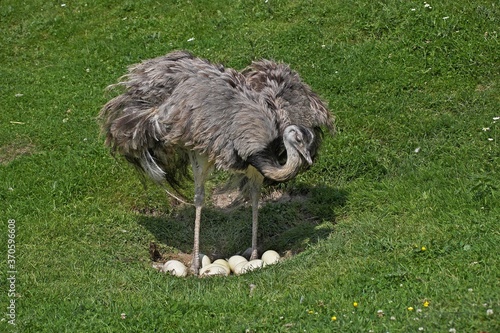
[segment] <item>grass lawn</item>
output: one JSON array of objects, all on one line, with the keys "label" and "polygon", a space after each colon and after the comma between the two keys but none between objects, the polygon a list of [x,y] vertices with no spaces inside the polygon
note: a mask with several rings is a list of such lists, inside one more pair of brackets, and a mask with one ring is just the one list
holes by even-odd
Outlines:
[{"label": "grass lawn", "polygon": [[[500,332],[500,4],[496,1],[337,1],[280,0],[160,1],[77,0],[73,1],[3,0],[0,4],[0,171],[0,332],[488,332]],[[239,69],[262,57],[289,63],[327,102],[337,119],[338,135],[326,138],[320,156],[313,168],[279,189],[292,195],[290,202],[268,202],[260,211],[260,240],[263,248],[296,254],[277,265],[245,275],[222,278],[174,278],[153,270],[148,244],[154,240],[164,253],[191,252],[194,208],[170,204],[163,190],[147,182],[145,187],[129,165],[110,156],[100,136],[95,116],[110,97],[103,90],[125,73],[128,65],[178,49],[188,49],[198,56]],[[202,220],[201,251],[216,256],[229,256],[251,245],[251,209],[243,207],[226,213],[209,201]],[[217,173],[208,186],[214,189],[226,176]]]}]

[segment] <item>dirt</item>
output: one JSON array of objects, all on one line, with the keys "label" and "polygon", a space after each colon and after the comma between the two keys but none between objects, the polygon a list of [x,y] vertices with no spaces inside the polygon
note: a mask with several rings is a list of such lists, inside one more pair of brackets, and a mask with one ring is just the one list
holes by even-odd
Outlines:
[{"label": "dirt", "polygon": [[5,145],[0,148],[0,164],[7,165],[18,157],[26,155],[31,155],[35,151],[35,147],[32,143],[28,143],[21,140],[17,140]]},{"label": "dirt", "polygon": [[[279,189],[274,189],[267,193],[263,193],[259,202],[259,208],[266,204],[270,202],[281,203],[292,202],[302,202],[308,199],[308,195],[290,195],[289,193]],[[215,207],[220,209],[224,209],[231,208],[235,200],[237,200],[239,193],[237,189],[233,191],[220,193],[216,191],[212,194],[211,199],[211,204]],[[245,200],[244,205],[250,205],[250,202],[246,201]]]}]

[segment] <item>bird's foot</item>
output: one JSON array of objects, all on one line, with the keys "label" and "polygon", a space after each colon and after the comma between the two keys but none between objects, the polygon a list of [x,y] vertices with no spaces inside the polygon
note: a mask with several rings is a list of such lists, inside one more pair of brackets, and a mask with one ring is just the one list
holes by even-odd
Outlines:
[{"label": "bird's foot", "polygon": [[253,260],[258,259],[258,250],[255,248],[254,250],[253,248],[250,256],[250,260]]},{"label": "bird's foot", "polygon": [[198,275],[199,271],[199,265],[194,262],[193,263],[190,268],[191,273],[194,275]]}]

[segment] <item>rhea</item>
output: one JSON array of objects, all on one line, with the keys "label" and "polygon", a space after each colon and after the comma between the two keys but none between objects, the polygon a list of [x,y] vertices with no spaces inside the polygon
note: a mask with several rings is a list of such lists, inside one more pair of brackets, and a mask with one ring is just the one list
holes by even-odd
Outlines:
[{"label": "rhea", "polygon": [[105,142],[113,152],[122,155],[142,172],[159,184],[166,183],[178,190],[189,173],[187,168],[191,165],[194,184],[195,223],[191,270],[198,275],[199,265],[200,229],[202,208],[205,200],[205,180],[215,168],[232,172],[240,178],[241,189],[247,192],[251,200],[252,220],[251,260],[258,256],[258,205],[263,184],[288,181],[310,166],[315,159],[322,137],[323,126],[333,132],[333,118],[322,100],[287,65],[268,60],[254,62],[241,72],[195,57],[187,51],[175,51],[166,55],[131,66],[128,73],[118,83],[109,87],[122,87],[122,93],[105,104],[100,113],[102,131],[106,137]]}]

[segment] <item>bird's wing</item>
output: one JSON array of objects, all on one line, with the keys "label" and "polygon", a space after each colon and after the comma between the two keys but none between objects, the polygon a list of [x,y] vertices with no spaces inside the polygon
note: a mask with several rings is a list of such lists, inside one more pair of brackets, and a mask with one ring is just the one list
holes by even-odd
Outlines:
[{"label": "bird's wing", "polygon": [[254,62],[242,72],[248,82],[254,89],[267,95],[277,103],[278,116],[281,120],[282,127],[281,132],[290,124],[299,125],[311,128],[326,127],[330,132],[334,133],[334,117],[329,111],[324,101],[315,93],[311,89],[307,84],[303,82],[297,72],[291,70],[288,65],[268,60],[261,60]]},{"label": "bird's wing", "polygon": [[163,118],[161,120],[165,127],[167,134],[163,139],[167,142],[195,150],[207,155],[215,162],[217,167],[224,169],[244,169],[247,165],[246,160],[249,156],[265,149],[279,136],[276,114],[270,110],[266,100],[258,93],[247,87],[244,76],[233,70],[226,70],[222,73],[211,69],[207,69],[179,84],[168,100],[160,106],[159,113]]}]

